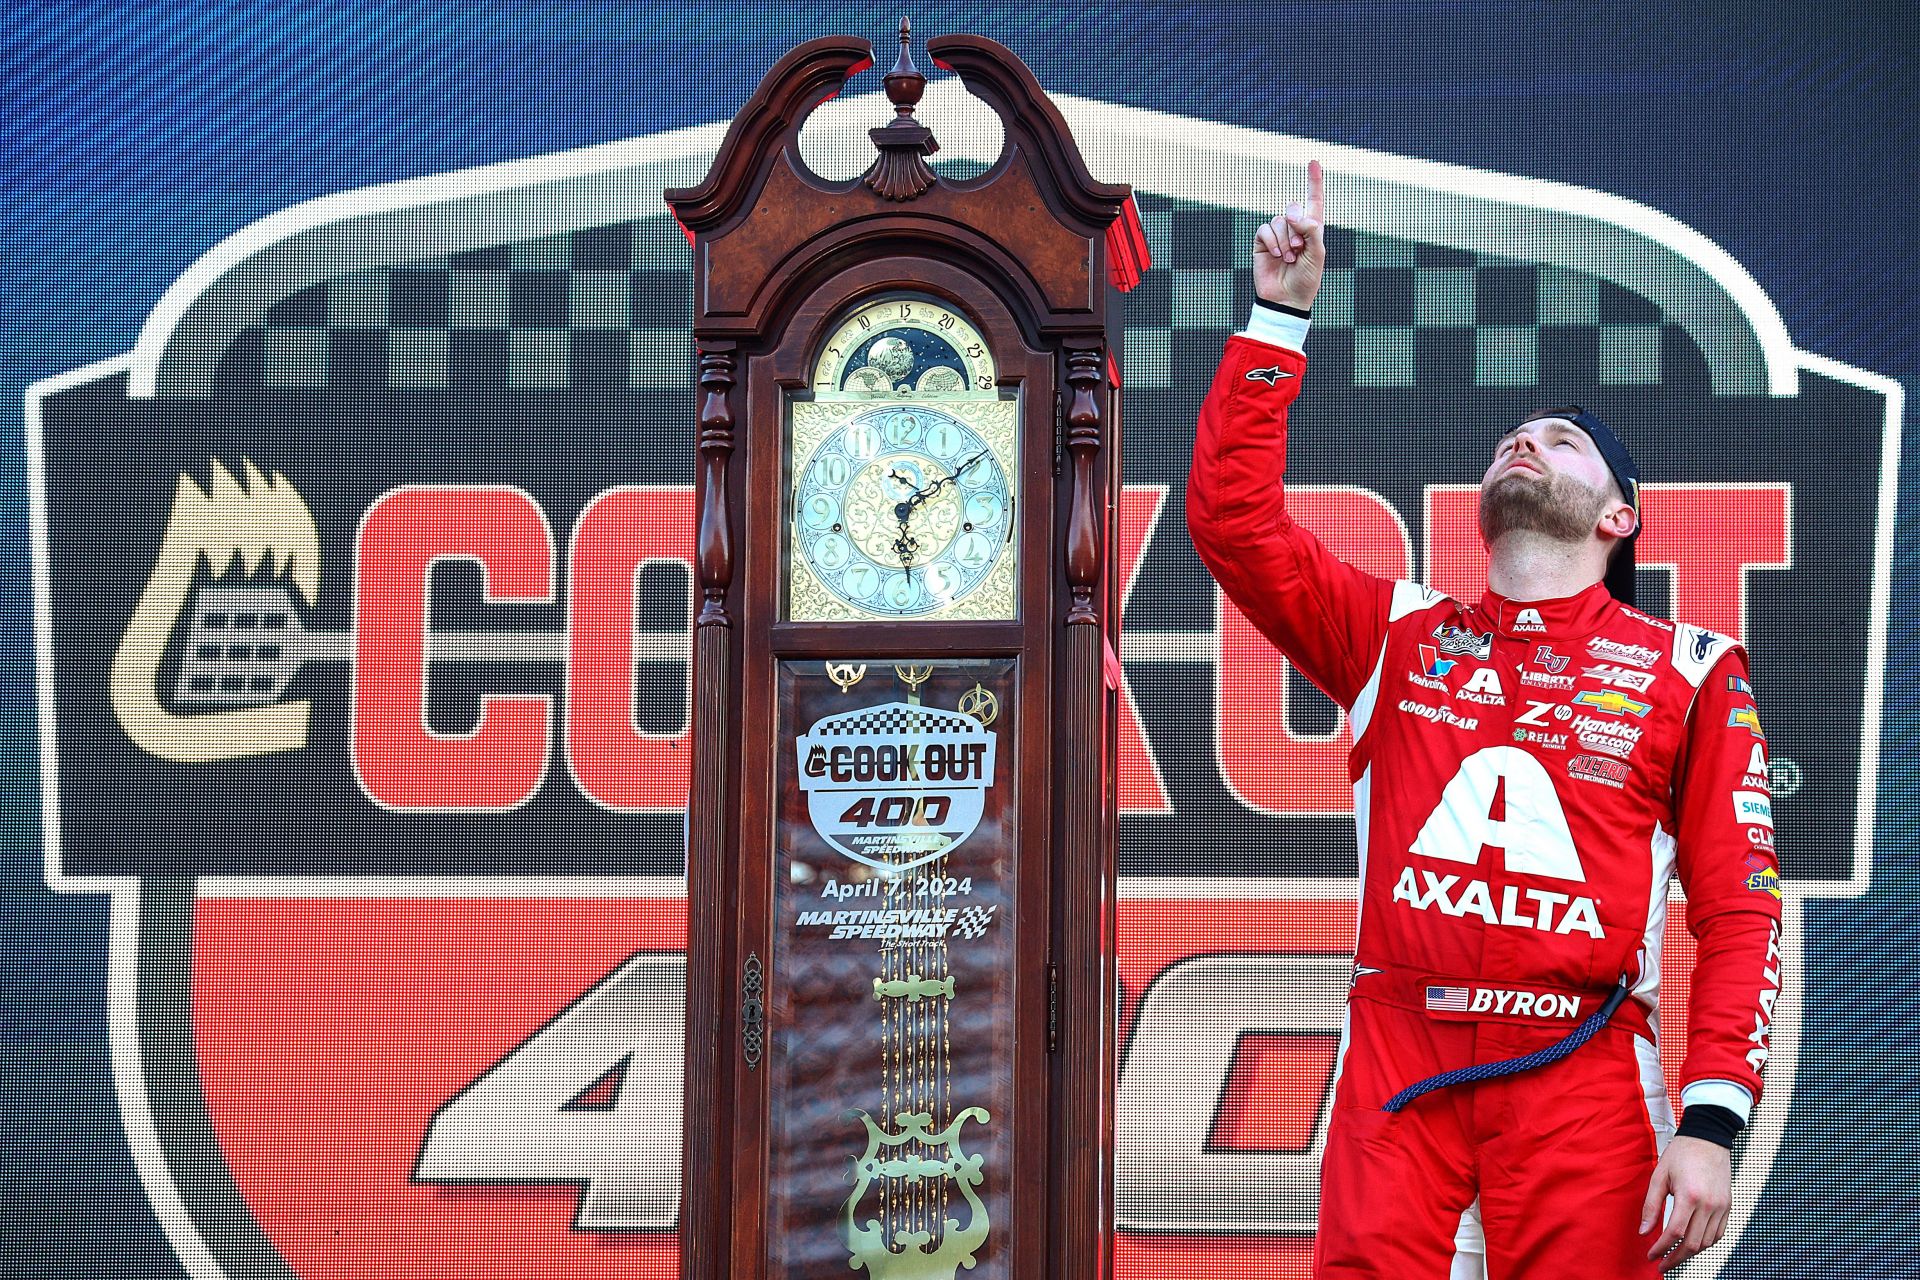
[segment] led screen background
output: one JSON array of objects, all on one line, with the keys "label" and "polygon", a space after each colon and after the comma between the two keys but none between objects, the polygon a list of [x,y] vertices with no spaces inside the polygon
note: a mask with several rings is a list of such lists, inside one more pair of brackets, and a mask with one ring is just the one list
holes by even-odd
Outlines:
[{"label": "led screen background", "polygon": [[[1780,11],[1652,15],[1624,8],[1559,11],[1546,25],[1523,9],[1458,11],[1355,6],[1312,23],[1262,10],[1139,11],[1125,27],[1028,10],[934,9],[915,16],[920,30],[977,29],[1015,47],[1051,90],[1365,150],[1551,179],[1636,200],[1706,234],[1750,272],[1799,348],[1914,383],[1914,226],[1907,205],[1914,156],[1911,16],[1858,10],[1791,25]],[[90,8],[80,20],[33,13],[6,66],[17,141],[9,156],[7,389],[130,349],[146,315],[177,276],[229,232],[308,197],[723,119],[777,55],[800,38],[840,29],[884,40],[895,15],[853,7],[758,21],[726,7],[685,7],[672,26],[524,6],[487,18],[424,7],[345,10]],[[1911,933],[1912,658],[1902,592],[1913,563],[1903,521],[1895,567],[1876,845],[1865,895],[1810,903],[1802,916],[1805,1018],[1793,1114],[1736,1264],[1752,1274],[1898,1274],[1904,1230],[1875,1206],[1899,1201],[1901,1121],[1883,1102],[1900,1073],[1879,1061],[1912,1022],[1912,995],[1885,980]],[[40,1273],[179,1272],[134,1176],[108,1074],[106,912],[101,897],[50,895],[43,886],[34,780],[22,453],[9,453],[8,683],[10,809],[6,1169],[35,1228],[7,1249]],[[1162,270],[1202,273],[1222,217],[1151,200]],[[1736,421],[1712,434],[1709,459],[1671,458],[1666,474],[1710,477],[1743,460]],[[1210,313],[1177,324],[1171,277],[1163,314],[1142,325],[1175,334],[1229,325]],[[1178,441],[1154,441],[1137,456],[1171,475]],[[1439,388],[1417,402],[1438,414],[1473,397]],[[1763,432],[1767,450],[1794,451],[1791,420]],[[1863,446],[1814,437],[1799,446],[1814,457]],[[1426,480],[1459,479],[1442,458],[1419,461]],[[1787,699],[1796,675],[1782,670],[1763,689]],[[1181,306],[1216,306],[1189,277]],[[1167,371],[1191,374],[1167,337]]]}]

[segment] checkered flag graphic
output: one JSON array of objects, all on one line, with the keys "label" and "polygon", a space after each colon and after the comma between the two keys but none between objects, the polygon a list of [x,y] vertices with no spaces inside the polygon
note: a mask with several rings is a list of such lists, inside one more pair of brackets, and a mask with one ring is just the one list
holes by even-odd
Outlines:
[{"label": "checkered flag graphic", "polygon": [[880,705],[845,717],[831,717],[818,723],[811,732],[816,737],[859,737],[948,733],[972,737],[980,735],[979,723],[969,716],[937,708],[895,702]]},{"label": "checkered flag graphic", "polygon": [[[690,249],[673,219],[659,215],[336,275],[281,300],[237,339],[223,361],[222,377],[235,386],[272,388],[607,389],[687,395],[693,391]],[[1307,347],[1316,384],[1369,388],[1659,385],[1674,361],[1696,362],[1700,355],[1683,327],[1631,289],[1578,270],[1330,226],[1326,270]],[[1125,366],[1134,420],[1162,415],[1184,433],[1210,380],[1224,339],[1243,323],[1252,303],[1251,234],[1266,216],[1136,191],[1155,262],[1126,300]]]},{"label": "checkered flag graphic", "polygon": [[997,909],[997,904],[968,907],[962,911],[953,929],[955,936],[965,939],[977,939],[984,935]]}]

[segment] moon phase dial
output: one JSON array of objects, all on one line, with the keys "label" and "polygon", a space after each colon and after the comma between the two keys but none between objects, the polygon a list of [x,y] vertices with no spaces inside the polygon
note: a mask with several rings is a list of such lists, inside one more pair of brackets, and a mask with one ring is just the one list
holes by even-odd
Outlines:
[{"label": "moon phase dial", "polygon": [[853,312],[832,332],[820,352],[810,384],[816,394],[848,393],[868,398],[921,399],[993,393],[998,377],[988,344],[974,325],[956,309],[924,296],[895,296],[867,303]]}]

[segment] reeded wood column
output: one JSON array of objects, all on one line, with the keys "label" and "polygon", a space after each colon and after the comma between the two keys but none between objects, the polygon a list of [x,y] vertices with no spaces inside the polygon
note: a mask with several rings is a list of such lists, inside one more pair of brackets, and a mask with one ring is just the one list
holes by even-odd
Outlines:
[{"label": "reeded wood column", "polygon": [[1071,477],[1064,555],[1068,592],[1064,720],[1067,725],[1062,779],[1065,822],[1059,869],[1064,883],[1057,894],[1060,952],[1055,955],[1060,1010],[1056,1064],[1070,1064],[1075,1070],[1055,1070],[1056,1108],[1060,1134],[1107,1134],[1106,1143],[1065,1144],[1057,1155],[1063,1176],[1056,1184],[1056,1240],[1077,1242],[1056,1252],[1049,1274],[1059,1280],[1097,1280],[1110,1274],[1110,1258],[1086,1252],[1085,1242],[1106,1240],[1112,1213],[1111,1187],[1102,1147],[1112,1142],[1103,1076],[1112,1075],[1113,973],[1105,884],[1111,873],[1104,814],[1107,742],[1105,670],[1106,634],[1100,613],[1107,537],[1106,498],[1098,481],[1105,426],[1100,408],[1106,364],[1105,344],[1068,345],[1064,354],[1069,390],[1065,440]]},{"label": "reeded wood column", "polygon": [[[686,1051],[686,1115],[718,1115],[727,1100],[739,1020],[729,1015],[730,997],[715,981],[695,982],[693,976],[729,973],[727,936],[718,930],[693,928],[692,903],[722,903],[730,888],[730,803],[726,757],[732,746],[729,724],[733,635],[727,599],[734,572],[732,524],[728,487],[730,465],[735,446],[732,399],[736,357],[729,345],[717,344],[700,352],[699,383],[704,393],[699,419],[698,521],[694,554],[702,602],[694,625],[694,751],[686,876],[689,907]],[[725,1212],[727,1193],[725,1174],[732,1161],[714,1126],[688,1123],[683,1128],[681,1231],[683,1242],[683,1280],[721,1280],[726,1274],[726,1256],[709,1251],[710,1235],[687,1229]]]}]

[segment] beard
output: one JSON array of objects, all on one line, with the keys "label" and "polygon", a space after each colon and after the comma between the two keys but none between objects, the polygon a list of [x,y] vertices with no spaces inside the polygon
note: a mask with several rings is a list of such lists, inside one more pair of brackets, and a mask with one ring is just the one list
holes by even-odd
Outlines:
[{"label": "beard", "polygon": [[1538,533],[1558,542],[1579,543],[1592,536],[1608,497],[1604,490],[1592,488],[1565,475],[1551,474],[1544,477],[1511,470],[1481,490],[1478,514],[1480,532],[1489,547],[1505,533],[1519,531]]}]

